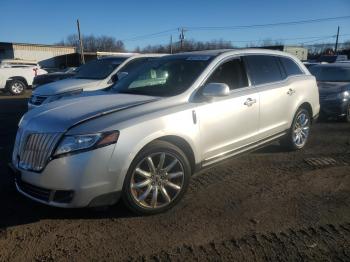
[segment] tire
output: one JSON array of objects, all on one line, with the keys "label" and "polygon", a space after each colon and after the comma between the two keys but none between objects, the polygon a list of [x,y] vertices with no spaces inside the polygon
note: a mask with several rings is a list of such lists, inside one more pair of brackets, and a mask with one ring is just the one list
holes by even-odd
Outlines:
[{"label": "tire", "polygon": [[13,95],[19,95],[23,94],[26,88],[26,84],[23,81],[15,79],[10,82],[9,81],[8,87],[8,91]]},{"label": "tire", "polygon": [[281,142],[281,144],[285,147],[290,150],[299,150],[303,148],[306,144],[308,140],[310,134],[311,124],[311,118],[310,114],[307,110],[303,108],[299,108],[296,113],[293,120],[292,125],[288,133]]},{"label": "tire", "polygon": [[350,123],[350,102],[347,107],[346,116],[345,116],[342,118],[343,122]]},{"label": "tire", "polygon": [[124,181],[122,198],[127,207],[136,214],[143,215],[149,215],[161,213],[175,206],[181,199],[187,190],[191,174],[191,169],[190,164],[186,156],[182,150],[173,144],[163,141],[155,141],[148,145],[140,151],[131,164]]}]

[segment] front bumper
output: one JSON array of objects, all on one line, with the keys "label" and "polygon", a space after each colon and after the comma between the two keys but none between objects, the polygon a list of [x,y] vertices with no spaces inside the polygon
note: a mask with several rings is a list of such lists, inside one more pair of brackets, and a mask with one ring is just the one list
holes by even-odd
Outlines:
[{"label": "front bumper", "polygon": [[105,147],[90,151],[54,159],[50,161],[42,172],[38,173],[19,169],[15,167],[17,163],[12,163],[12,169],[15,175],[16,187],[18,192],[35,201],[52,206],[66,208],[74,208],[113,205],[119,200],[122,186],[117,184],[117,173],[109,171],[108,165],[114,150],[115,144]]},{"label": "front bumper", "polygon": [[335,100],[321,101],[320,103],[321,107],[320,109],[320,113],[322,116],[335,117],[341,117],[345,116],[347,112],[347,108],[350,102],[350,100],[346,99],[341,99],[343,100]]}]

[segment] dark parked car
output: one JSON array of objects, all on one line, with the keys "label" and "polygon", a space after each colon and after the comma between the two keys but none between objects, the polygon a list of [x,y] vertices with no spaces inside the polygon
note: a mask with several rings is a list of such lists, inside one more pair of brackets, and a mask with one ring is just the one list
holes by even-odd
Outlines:
[{"label": "dark parked car", "polygon": [[50,73],[43,75],[39,75],[34,78],[32,88],[33,86],[33,89],[40,85],[41,85],[53,82],[64,79],[69,78],[73,76],[77,73],[77,69],[79,69],[74,67],[71,67],[67,68],[62,71]]},{"label": "dark parked car", "polygon": [[322,64],[313,66],[308,69],[317,79],[318,83],[320,98],[321,112],[321,116],[332,117],[340,118],[347,122],[350,122],[350,64],[346,63],[336,63],[332,64]]}]

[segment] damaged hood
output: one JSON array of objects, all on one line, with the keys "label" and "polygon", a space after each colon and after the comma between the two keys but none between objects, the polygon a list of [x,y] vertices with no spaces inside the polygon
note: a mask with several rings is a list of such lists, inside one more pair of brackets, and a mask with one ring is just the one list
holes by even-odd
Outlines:
[{"label": "damaged hood", "polygon": [[20,123],[20,127],[35,133],[51,133],[64,132],[73,126],[88,120],[104,115],[120,111],[154,101],[160,99],[155,97],[150,96],[123,94],[112,94],[110,93],[93,96],[85,96],[53,102],[34,109],[26,113],[23,117]]}]

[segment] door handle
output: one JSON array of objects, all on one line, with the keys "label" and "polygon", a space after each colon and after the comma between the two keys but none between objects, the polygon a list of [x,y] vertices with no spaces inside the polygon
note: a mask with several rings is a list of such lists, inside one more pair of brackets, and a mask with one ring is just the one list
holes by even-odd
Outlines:
[{"label": "door handle", "polygon": [[256,99],[249,98],[244,102],[244,106],[245,105],[249,107],[253,105],[255,102],[256,104]]},{"label": "door handle", "polygon": [[287,93],[289,95],[293,95],[295,92],[295,90],[291,88],[290,88]]}]

